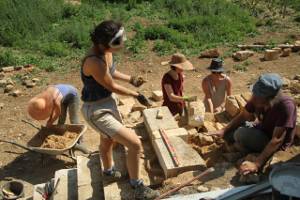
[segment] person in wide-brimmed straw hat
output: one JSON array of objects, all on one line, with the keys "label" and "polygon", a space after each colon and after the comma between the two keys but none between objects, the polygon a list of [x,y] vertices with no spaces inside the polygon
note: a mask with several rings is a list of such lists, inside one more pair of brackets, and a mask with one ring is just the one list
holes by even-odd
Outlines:
[{"label": "person in wide-brimmed straw hat", "polygon": [[216,58],[217,59],[213,59],[210,65],[207,69],[211,71],[211,74],[210,74],[203,79],[202,84],[202,88],[205,95],[204,101],[206,112],[216,112],[221,111],[225,102],[225,100],[226,96],[230,96],[231,94],[232,83],[230,79],[227,75],[224,74],[225,69],[224,68],[224,63],[222,59]]},{"label": "person in wide-brimmed straw hat", "polygon": [[193,64],[189,61],[187,59],[183,54],[177,53],[175,54],[174,54],[169,62],[166,63],[170,65],[170,70],[166,73],[164,75],[162,79],[162,83],[163,101],[163,106],[167,106],[173,115],[179,114],[181,115],[183,114],[184,106],[184,101],[188,101],[190,97],[184,96],[183,95],[183,86],[184,78],[183,71],[188,70],[192,70],[194,69]]}]

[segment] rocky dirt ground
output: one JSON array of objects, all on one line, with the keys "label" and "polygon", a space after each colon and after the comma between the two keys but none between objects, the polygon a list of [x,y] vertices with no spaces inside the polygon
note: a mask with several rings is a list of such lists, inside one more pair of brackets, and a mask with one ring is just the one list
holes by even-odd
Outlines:
[{"label": "rocky dirt ground", "polygon": [[[45,88],[46,84],[67,83],[72,84],[80,90],[82,85],[81,85],[79,69],[80,61],[74,61],[74,65],[78,66],[71,70],[66,72],[47,73],[43,72],[34,73],[33,76],[39,79],[37,85],[32,88],[27,88],[18,82],[15,87],[21,91],[21,95],[14,97],[6,94],[0,88],[0,138],[8,140],[13,140],[25,145],[38,130],[25,123],[21,120],[33,121],[26,115],[26,105],[29,99]],[[12,178],[20,180],[25,183],[25,192],[27,196],[31,195],[33,185],[47,181],[53,177],[55,171],[62,168],[70,168],[74,166],[71,160],[61,158],[47,157],[43,159],[38,154],[26,151],[17,147],[4,143],[0,143],[0,185]],[[231,78],[233,82],[233,94],[238,94],[249,91],[248,86],[256,80],[260,74],[267,72],[275,72],[288,79],[292,79],[296,74],[300,74],[300,54],[299,53],[293,53],[288,57],[282,57],[273,61],[262,61],[263,53],[257,53],[247,60],[248,70],[244,72],[238,72],[233,69],[233,66],[242,62],[235,62],[232,58],[226,58],[225,62],[227,73]],[[169,57],[158,57],[153,54],[148,56],[142,61],[130,61],[127,56],[121,56],[118,69],[129,74],[142,75],[149,81],[138,90],[149,96],[153,90],[158,90],[161,88],[160,83],[163,73],[168,70],[168,66],[161,66],[160,62],[168,60]],[[209,73],[206,69],[210,63],[210,59],[200,59],[197,57],[190,58],[196,69],[195,71],[186,72],[185,91],[186,95],[197,95],[199,99],[203,97],[201,86],[201,80]],[[204,186],[210,190],[218,188],[225,188],[231,185],[236,185],[236,170],[233,163],[223,161],[218,164],[222,169],[226,169],[219,177],[213,181],[208,181]],[[89,149],[93,150],[97,150],[100,140],[99,135],[89,128],[84,136],[84,142]],[[278,33],[269,33],[269,36],[260,36],[255,39],[248,40],[249,42],[267,40],[268,37],[272,37],[283,40],[286,35]],[[205,189],[201,188],[197,185],[182,190],[182,193],[198,192]],[[24,71],[19,71],[5,74],[7,76],[12,76],[16,74],[22,75]],[[300,152],[296,150],[292,152],[292,157]],[[169,185],[174,185],[177,179],[173,179]],[[167,181],[163,190],[168,189],[168,183]],[[191,175],[182,175],[184,180]],[[177,182],[181,182],[179,175]],[[33,123],[39,126],[38,121]],[[220,49],[225,52],[226,50]],[[80,120],[84,123],[83,119]]]}]

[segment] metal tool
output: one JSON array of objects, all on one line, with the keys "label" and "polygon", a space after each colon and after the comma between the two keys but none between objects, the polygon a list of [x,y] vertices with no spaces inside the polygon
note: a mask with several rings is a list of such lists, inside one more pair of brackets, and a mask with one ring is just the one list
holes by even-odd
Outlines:
[{"label": "metal tool", "polygon": [[178,160],[178,158],[176,154],[175,148],[173,146],[170,142],[168,137],[164,130],[165,129],[159,129],[159,131],[164,142],[165,143],[168,150],[170,154],[172,159],[174,162],[175,166],[179,166],[180,164]]}]

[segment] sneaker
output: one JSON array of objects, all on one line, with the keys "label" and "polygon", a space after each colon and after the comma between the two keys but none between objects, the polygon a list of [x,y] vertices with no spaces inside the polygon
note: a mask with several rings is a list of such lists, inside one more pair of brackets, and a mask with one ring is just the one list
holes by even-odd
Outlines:
[{"label": "sneaker", "polygon": [[135,187],[134,196],[135,200],[152,200],[156,198],[160,195],[158,191],[152,190],[152,189],[148,187],[143,185],[144,184],[141,184]]},{"label": "sneaker", "polygon": [[123,174],[119,171],[114,169],[109,173],[107,173],[103,172],[103,177],[106,183],[109,184],[115,182],[117,182],[124,179],[128,177],[128,175],[127,174]]}]

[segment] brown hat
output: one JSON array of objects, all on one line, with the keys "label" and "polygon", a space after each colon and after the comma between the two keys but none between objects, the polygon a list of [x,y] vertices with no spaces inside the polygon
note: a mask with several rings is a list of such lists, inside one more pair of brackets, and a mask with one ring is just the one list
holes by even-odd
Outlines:
[{"label": "brown hat", "polygon": [[183,70],[192,70],[194,69],[193,64],[189,61],[187,59],[184,55],[180,53],[177,53],[172,55],[171,61],[169,61],[169,64],[172,66],[179,68]]}]

